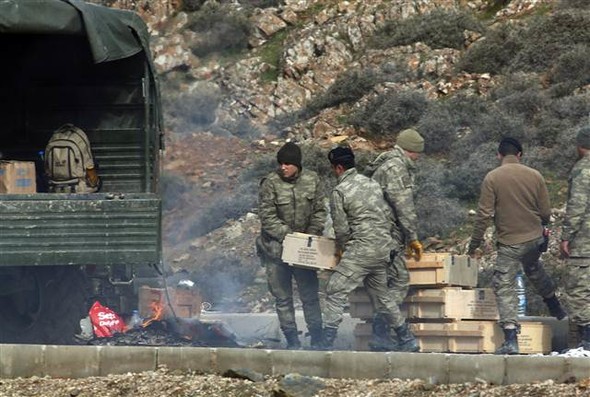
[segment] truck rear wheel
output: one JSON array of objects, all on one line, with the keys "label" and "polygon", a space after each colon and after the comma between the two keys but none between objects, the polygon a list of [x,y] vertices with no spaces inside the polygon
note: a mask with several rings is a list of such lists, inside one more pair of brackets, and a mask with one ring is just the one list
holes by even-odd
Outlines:
[{"label": "truck rear wheel", "polygon": [[20,277],[15,278],[15,283],[26,283],[26,287],[19,290],[9,295],[0,296],[0,343],[60,344],[72,344],[74,340],[74,335],[80,332],[80,319],[87,315],[86,293],[87,289],[86,277],[83,271],[77,266],[44,266],[40,267],[27,267],[20,270]]}]

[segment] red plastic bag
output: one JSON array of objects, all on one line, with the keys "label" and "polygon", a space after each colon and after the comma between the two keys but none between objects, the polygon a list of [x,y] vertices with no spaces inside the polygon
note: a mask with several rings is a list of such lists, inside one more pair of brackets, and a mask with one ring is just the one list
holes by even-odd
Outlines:
[{"label": "red plastic bag", "polygon": [[96,301],[89,311],[89,315],[93,328],[94,333],[96,337],[110,337],[117,333],[121,333],[125,331],[126,327],[121,317],[112,310]]}]

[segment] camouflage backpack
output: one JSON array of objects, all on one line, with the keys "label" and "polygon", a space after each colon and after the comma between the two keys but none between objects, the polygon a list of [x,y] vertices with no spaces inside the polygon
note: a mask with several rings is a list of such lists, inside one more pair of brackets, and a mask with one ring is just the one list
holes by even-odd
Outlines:
[{"label": "camouflage backpack", "polygon": [[[94,168],[94,161],[88,138],[83,130],[71,124],[65,124],[55,131],[47,144],[45,152],[45,172],[48,179],[50,192],[71,192],[84,193],[93,192],[98,189],[98,178],[95,173]],[[94,180],[89,180],[89,171],[94,174]]]}]

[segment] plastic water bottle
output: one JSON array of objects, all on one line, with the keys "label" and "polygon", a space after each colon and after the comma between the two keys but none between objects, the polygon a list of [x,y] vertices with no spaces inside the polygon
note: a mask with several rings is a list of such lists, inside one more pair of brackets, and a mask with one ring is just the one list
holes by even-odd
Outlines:
[{"label": "plastic water bottle", "polygon": [[524,280],[524,276],[521,270],[516,275],[516,289],[518,300],[518,311],[517,313],[519,317],[527,315],[526,314],[527,300]]},{"label": "plastic water bottle", "polygon": [[143,321],[139,314],[138,310],[133,310],[127,327],[129,329],[138,328],[142,325]]}]

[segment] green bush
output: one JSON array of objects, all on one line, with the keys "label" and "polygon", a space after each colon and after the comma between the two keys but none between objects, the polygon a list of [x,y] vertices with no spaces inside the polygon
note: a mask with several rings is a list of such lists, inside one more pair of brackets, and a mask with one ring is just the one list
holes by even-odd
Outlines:
[{"label": "green bush", "polygon": [[224,123],[220,126],[232,135],[244,139],[255,139],[259,138],[262,134],[261,130],[249,119],[246,117],[240,117],[237,121],[233,121],[228,123]]},{"label": "green bush", "polygon": [[590,13],[564,12],[553,13],[548,16],[537,16],[527,23],[527,29],[524,30],[522,39],[524,44],[511,63],[511,70],[533,71],[540,72],[550,68],[554,61],[580,44],[587,45],[590,41],[590,30],[586,28],[590,23]]},{"label": "green bush", "polygon": [[190,14],[187,28],[199,34],[200,38],[191,49],[195,56],[204,57],[212,53],[230,53],[246,49],[248,46],[248,40],[252,27],[245,13],[239,13],[229,6],[212,3],[207,3],[197,12]]},{"label": "green bush", "polygon": [[189,12],[195,12],[201,9],[201,8],[206,1],[207,0],[182,0],[181,9],[182,11]]},{"label": "green bush", "polygon": [[417,91],[388,91],[370,100],[364,108],[354,113],[351,117],[350,122],[357,127],[366,129],[370,137],[375,137],[393,134],[417,124],[423,113],[427,110],[428,102],[423,92]]},{"label": "green bush", "polygon": [[447,237],[450,233],[465,222],[467,210],[458,200],[448,197],[448,188],[444,184],[444,178],[446,165],[426,157],[417,162],[415,206],[418,218],[418,228],[419,238],[423,239],[427,237],[437,236],[443,238]]},{"label": "green bush", "polygon": [[563,53],[557,60],[551,70],[550,78],[552,83],[567,84],[571,91],[576,88],[590,84],[590,46],[585,44],[583,45],[579,44],[567,52]]},{"label": "green bush", "polygon": [[457,133],[460,128],[460,124],[457,119],[453,107],[449,105],[451,101],[438,101],[431,102],[428,108],[420,119],[418,126],[418,130],[425,140],[425,151],[427,154],[440,153],[448,153],[453,146]]},{"label": "green bush", "polygon": [[496,157],[497,147],[497,142],[489,142],[479,145],[475,148],[471,148],[460,152],[464,160],[447,166],[442,178],[442,183],[446,190],[446,196],[468,202],[475,202],[479,197],[481,183],[487,173],[498,165],[498,161]]},{"label": "green bush", "polygon": [[590,9],[590,3],[586,0],[559,0],[558,4],[558,8],[563,9]]},{"label": "green bush", "polygon": [[529,121],[533,119],[538,110],[546,105],[546,98],[543,92],[538,76],[524,73],[515,73],[507,76],[502,83],[490,92],[490,100],[494,102],[503,112],[508,112],[514,115],[520,115]]},{"label": "green bush", "polygon": [[[590,22],[590,14],[565,10],[547,15],[538,15],[529,19],[526,24],[504,24],[497,28],[487,31],[484,39],[478,41],[468,48],[465,55],[459,64],[459,68],[468,72],[500,74],[510,72],[544,72],[551,68],[555,61],[579,46],[587,46],[590,41],[590,31],[585,28]],[[580,55],[574,53],[563,59],[566,64]]]},{"label": "green bush", "polygon": [[477,20],[470,15],[460,11],[438,8],[426,14],[417,15],[401,20],[397,19],[388,21],[380,28],[376,32],[371,41],[370,46],[383,49],[392,47],[412,44],[418,42],[422,42],[428,45],[432,48],[453,48],[462,49],[465,43],[464,32],[466,30],[478,31],[483,32],[483,28]]},{"label": "green bush", "polygon": [[323,93],[312,99],[301,113],[301,118],[306,119],[318,114],[322,110],[328,108],[337,106],[343,103],[352,103],[360,99],[372,90],[375,86],[383,81],[383,75],[378,71],[370,69],[360,71],[356,70],[352,71],[348,71],[339,76],[331,86]]},{"label": "green bush", "polygon": [[485,37],[472,44],[467,50],[457,65],[457,69],[472,73],[489,73],[495,75],[504,73],[510,64],[515,54],[519,52],[524,44],[521,39],[521,27],[513,25],[509,25],[503,24],[486,32]]}]

